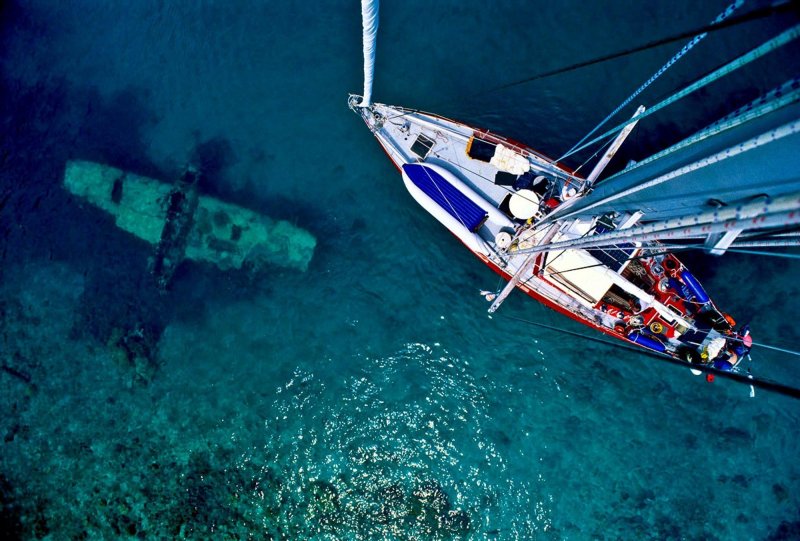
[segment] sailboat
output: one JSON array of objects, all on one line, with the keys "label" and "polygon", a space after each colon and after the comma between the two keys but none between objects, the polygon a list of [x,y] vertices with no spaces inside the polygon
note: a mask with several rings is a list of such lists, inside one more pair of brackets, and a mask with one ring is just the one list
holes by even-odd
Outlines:
[{"label": "sailboat", "polygon": [[[484,291],[491,314],[516,289],[549,308],[603,334],[687,365],[696,373],[741,372],[754,342],[748,325],[738,326],[733,317],[718,307],[688,267],[675,254],[682,249],[699,246],[716,256],[737,248],[797,244],[796,228],[800,220],[800,179],[795,154],[800,145],[800,85],[796,78],[678,143],[599,182],[602,171],[641,119],[799,37],[800,27],[795,26],[649,108],[639,107],[631,118],[588,141],[592,132],[564,156],[605,141],[602,156],[587,177],[580,176],[558,159],[552,159],[529,146],[480,127],[418,110],[372,102],[372,88],[378,20],[378,2],[362,0],[365,72],[363,95],[349,95],[349,108],[359,115],[399,172],[411,197],[460,241],[463,246],[508,282],[501,291]],[[700,40],[704,34],[696,36],[623,106]],[[737,0],[710,24],[719,24],[743,4]]]}]

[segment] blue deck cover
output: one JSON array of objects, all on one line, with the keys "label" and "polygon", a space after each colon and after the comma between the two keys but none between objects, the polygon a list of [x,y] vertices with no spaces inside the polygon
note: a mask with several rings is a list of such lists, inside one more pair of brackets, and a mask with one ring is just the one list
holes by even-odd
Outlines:
[{"label": "blue deck cover", "polygon": [[404,164],[403,170],[411,181],[421,190],[452,216],[465,225],[469,231],[475,232],[484,222],[488,216],[487,212],[435,171],[421,164]]}]

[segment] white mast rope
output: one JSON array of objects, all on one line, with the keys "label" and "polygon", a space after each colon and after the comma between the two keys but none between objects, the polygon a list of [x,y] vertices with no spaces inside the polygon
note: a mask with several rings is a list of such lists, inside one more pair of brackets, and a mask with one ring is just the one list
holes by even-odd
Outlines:
[{"label": "white mast rope", "polygon": [[[707,36],[707,31],[695,36],[677,53],[663,66],[644,83],[631,95],[579,141],[563,156],[555,161],[559,162],[573,153],[573,151],[585,141],[634,99],[685,54],[704,38]],[[744,0],[737,0],[730,5],[710,23],[712,25],[720,23],[729,16],[744,3]]]},{"label": "white mast rope", "polygon": [[376,54],[377,34],[379,23],[379,0],[362,0],[362,26],[364,69],[364,87],[362,100],[359,107],[369,107],[372,102],[372,92],[375,58]]}]

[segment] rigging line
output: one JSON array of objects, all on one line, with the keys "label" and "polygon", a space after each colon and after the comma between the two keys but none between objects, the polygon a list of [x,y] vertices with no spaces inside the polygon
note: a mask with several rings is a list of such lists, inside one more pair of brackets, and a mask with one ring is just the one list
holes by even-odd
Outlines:
[{"label": "rigging line", "polygon": [[[739,253],[749,255],[761,255],[771,257],[790,259],[800,259],[800,254],[793,254],[778,252],[772,252],[760,250],[753,250],[743,249],[738,246],[746,246],[752,244],[756,246],[762,246],[762,244],[751,243],[747,243],[740,245],[736,243],[725,249],[726,252]],[[707,246],[704,244],[689,245],[673,244],[664,244],[660,246],[667,248],[677,249],[680,251],[695,249],[701,249],[707,251],[713,249],[713,246]],[[787,246],[799,246],[793,242],[791,244],[781,245],[776,245],[776,247]],[[655,249],[657,248],[641,247],[644,249]]]},{"label": "rigging line", "polygon": [[[640,46],[610,54],[549,71],[540,73],[527,78],[507,83],[486,89],[476,93],[464,95],[464,99],[485,95],[540,79],[547,78],[574,70],[643,51],[685,39],[701,33],[713,32],[735,26],[750,21],[791,12],[797,9],[798,0],[786,0],[771,5],[756,9],[741,15],[729,18],[719,23],[700,27],[666,38],[659,39]],[[404,108],[404,112],[393,116],[388,119],[400,118],[411,114],[423,112],[421,110]],[[450,104],[452,100],[436,102],[431,106]],[[553,164],[556,160],[549,159]]]},{"label": "rigging line", "polygon": [[[722,132],[736,127],[755,118],[759,118],[790,104],[800,101],[800,80],[796,77],[786,83],[764,94],[759,98],[739,108],[701,130],[671,146],[634,163],[628,165],[622,170],[609,177],[605,178],[604,181],[609,181],[678,151],[689,146],[714,136]],[[666,94],[658,97],[658,101],[664,98]]]},{"label": "rigging line", "polygon": [[603,151],[608,147],[614,143],[613,139],[609,138],[607,142],[600,146],[594,154],[587,159],[579,166],[572,173],[575,174],[590,161]]},{"label": "rigging line", "polygon": [[701,371],[719,377],[728,379],[786,396],[800,399],[800,388],[784,385],[767,379],[757,378],[739,373],[719,370],[707,365],[695,364],[667,355],[663,355],[646,349],[630,346],[624,343],[619,344],[566,329],[545,324],[506,314],[499,314],[503,317],[546,329],[600,343],[613,347],[634,352],[687,368]]},{"label": "rigging line", "polygon": [[620,131],[633,122],[637,122],[643,118],[650,115],[679,100],[691,93],[725,76],[739,68],[800,37],[800,25],[795,25],[759,46],[740,56],[728,63],[720,67],[640,114],[611,129],[597,137],[572,150],[560,158],[561,160],[603,139]]},{"label": "rigging line", "polygon": [[[785,247],[796,247],[800,246],[800,239],[794,238],[766,238],[763,240],[750,241],[749,238],[739,242],[735,242],[731,245],[736,248],[774,247],[776,248]],[[765,252],[766,255],[771,255],[776,252]]]},{"label": "rigging line", "polygon": [[[678,245],[680,248],[665,251],[655,254],[644,254],[627,258],[625,261],[632,261],[656,256],[673,254],[677,252],[703,248],[705,245]],[[753,342],[753,345],[793,355],[800,356],[800,352],[759,342]],[[555,272],[549,272],[545,274],[548,276],[559,275],[565,273],[600,266],[606,266],[602,263],[598,263]],[[527,285],[532,279],[538,276],[534,275],[524,281],[523,284]],[[644,249],[656,249],[659,247],[641,247]],[[728,339],[740,341],[743,340],[732,337]],[[541,275],[545,275],[544,270]]]},{"label": "rigging line", "polygon": [[[640,249],[648,251],[666,249],[660,252],[644,254],[628,257],[624,262],[632,261],[654,257],[661,255],[668,255],[691,250],[708,250],[708,247],[703,244],[698,244],[686,245],[680,244],[674,245],[660,244],[656,246],[639,246]],[[574,271],[603,266],[608,266],[604,263],[599,263],[577,267],[560,271],[550,272],[546,272],[543,268],[539,274],[531,276],[522,283],[526,286],[533,279],[542,276],[551,276],[558,275]],[[781,254],[770,252],[743,250],[728,248],[727,251],[739,253],[743,253],[755,255],[764,255],[776,257],[787,257],[791,256],[792,259],[800,259],[800,255],[788,254]],[[598,246],[584,250],[589,251],[597,249],[602,250],[608,247],[617,247],[625,242]],[[563,254],[568,248],[561,250]],[[548,261],[544,268],[551,263]]]},{"label": "rigging line", "polygon": [[[598,124],[569,150],[566,154],[570,154],[573,150],[591,136],[650,85],[698,43],[708,35],[707,31],[694,36],[689,42],[664,65],[614,110],[610,113]],[[731,4],[710,23],[712,26],[723,21],[727,18],[738,8],[744,3],[744,0],[737,0]],[[562,157],[556,161],[561,161]]]},{"label": "rigging line", "polygon": [[792,254],[776,252],[771,252],[756,250],[751,250],[735,248],[729,248],[725,251],[730,251],[736,253],[740,253],[750,255],[762,255],[771,257],[775,257],[789,259],[800,259],[800,254]]},{"label": "rigging line", "polygon": [[734,243],[735,246],[744,247],[755,247],[756,242],[763,246],[796,246],[800,245],[800,232],[777,232],[771,230],[765,231],[751,232],[743,231]]},{"label": "rigging line", "polygon": [[770,232],[754,233],[742,238],[748,240],[755,240],[767,237],[774,239],[793,238],[800,237],[800,230],[796,225],[795,227],[787,229],[777,232]]},{"label": "rigging line", "polygon": [[797,9],[797,0],[783,2],[759,8],[738,16],[729,18],[719,23],[706,25],[665,38],[649,42],[643,45],[606,55],[553,70],[540,73],[526,78],[496,86],[465,97],[474,97],[517,86],[540,79],[549,77],[618,58],[692,37],[698,34],[717,31],[755,20],[792,11]]},{"label": "rigging line", "polygon": [[759,342],[753,342],[752,345],[789,354],[797,356],[800,356],[800,352],[766,344]]}]

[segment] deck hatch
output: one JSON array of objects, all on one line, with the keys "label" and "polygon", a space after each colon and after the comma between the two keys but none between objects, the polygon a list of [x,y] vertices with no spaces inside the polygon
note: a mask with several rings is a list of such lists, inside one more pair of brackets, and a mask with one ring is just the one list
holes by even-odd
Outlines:
[{"label": "deck hatch", "polygon": [[411,151],[415,154],[421,159],[424,160],[427,156],[433,146],[435,142],[424,134],[420,133],[416,140],[411,147]]},{"label": "deck hatch", "polygon": [[619,272],[624,269],[627,263],[633,255],[637,248],[636,246],[630,243],[621,243],[610,247],[587,250],[591,255],[614,271]]},{"label": "deck hatch", "polygon": [[480,161],[488,163],[495,154],[497,145],[478,138],[473,135],[469,140],[466,147],[466,154],[471,158]]}]

